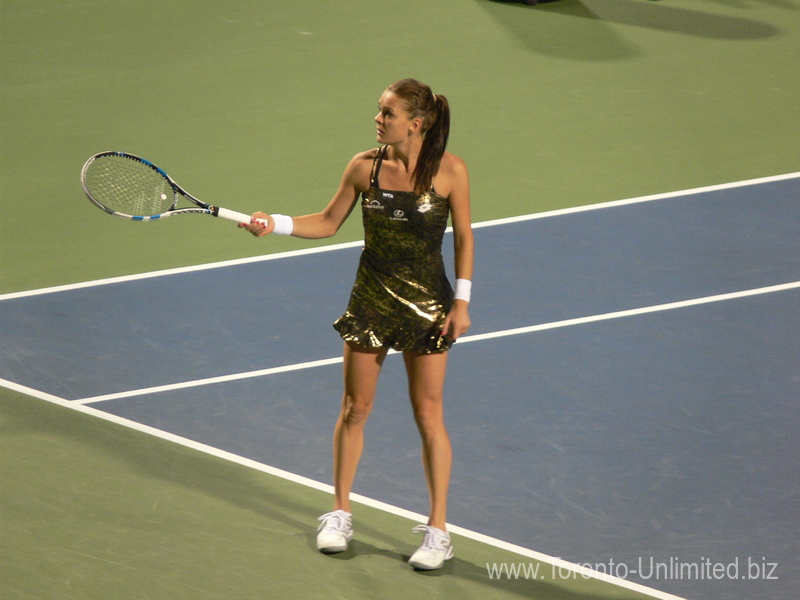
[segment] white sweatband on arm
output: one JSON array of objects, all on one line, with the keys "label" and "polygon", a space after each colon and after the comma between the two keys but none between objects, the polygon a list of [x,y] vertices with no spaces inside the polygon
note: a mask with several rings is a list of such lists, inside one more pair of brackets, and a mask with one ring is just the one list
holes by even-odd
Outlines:
[{"label": "white sweatband on arm", "polygon": [[459,300],[463,300],[469,302],[471,297],[471,292],[472,284],[471,280],[463,279],[456,279],[455,284],[455,292],[454,299]]},{"label": "white sweatband on arm", "polygon": [[293,219],[289,216],[281,214],[272,214],[270,216],[275,224],[272,233],[279,235],[291,235],[293,230]]}]

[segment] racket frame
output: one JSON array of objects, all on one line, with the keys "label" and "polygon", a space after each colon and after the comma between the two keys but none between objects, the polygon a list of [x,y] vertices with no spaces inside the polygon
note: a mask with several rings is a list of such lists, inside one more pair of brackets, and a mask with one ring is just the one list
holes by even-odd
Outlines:
[{"label": "racket frame", "polygon": [[[246,214],[221,207],[207,204],[189,193],[178,184],[162,169],[146,159],[129,153],[117,151],[104,151],[96,154],[88,159],[81,170],[81,184],[84,192],[89,200],[96,206],[111,215],[134,221],[141,222],[163,219],[178,214],[205,214],[241,223],[251,223],[251,216]],[[156,172],[166,180],[172,190],[173,200],[170,209],[162,213],[153,215],[133,215],[107,207],[92,194],[86,183],[86,174],[91,165],[97,160],[108,156],[113,156],[136,161],[148,167]],[[196,206],[194,207],[176,208],[181,196]]]}]

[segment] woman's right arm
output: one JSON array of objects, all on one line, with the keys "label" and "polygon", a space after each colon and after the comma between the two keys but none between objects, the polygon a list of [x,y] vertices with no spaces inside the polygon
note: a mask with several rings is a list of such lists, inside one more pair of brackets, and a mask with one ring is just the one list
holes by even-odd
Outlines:
[{"label": "woman's right arm", "polygon": [[[368,189],[372,160],[369,153],[361,153],[353,157],[343,173],[337,192],[325,208],[320,212],[291,218],[292,224],[291,236],[313,239],[330,237],[336,233],[352,211],[360,194]],[[255,212],[250,224],[239,224],[258,238],[273,232],[275,228],[275,221],[273,217],[262,212]]]}]

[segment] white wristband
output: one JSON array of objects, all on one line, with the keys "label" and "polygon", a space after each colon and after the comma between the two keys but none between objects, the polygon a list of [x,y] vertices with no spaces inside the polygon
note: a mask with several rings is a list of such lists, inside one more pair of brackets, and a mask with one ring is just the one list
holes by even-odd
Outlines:
[{"label": "white wristband", "polygon": [[458,299],[463,300],[469,302],[471,297],[472,281],[465,279],[456,279],[455,286],[455,292],[454,299]]},{"label": "white wristband", "polygon": [[293,220],[290,216],[279,214],[270,215],[274,223],[274,228],[272,233],[279,235],[291,235],[293,230]]}]

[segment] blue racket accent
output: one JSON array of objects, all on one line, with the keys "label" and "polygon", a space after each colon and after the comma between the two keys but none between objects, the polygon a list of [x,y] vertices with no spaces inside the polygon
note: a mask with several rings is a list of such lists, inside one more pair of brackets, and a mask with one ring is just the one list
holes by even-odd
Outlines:
[{"label": "blue racket accent", "polygon": [[[170,180],[171,185],[173,183],[170,179],[166,172],[161,169],[161,168],[149,161],[145,159],[141,158],[138,159],[149,166],[154,169],[164,177]],[[128,156],[132,156],[130,155],[125,155]]]}]

